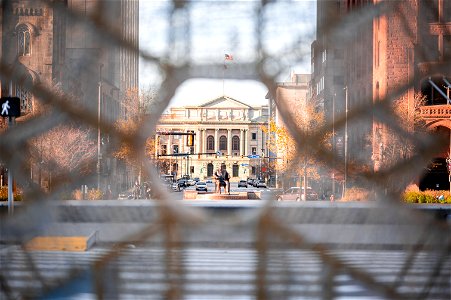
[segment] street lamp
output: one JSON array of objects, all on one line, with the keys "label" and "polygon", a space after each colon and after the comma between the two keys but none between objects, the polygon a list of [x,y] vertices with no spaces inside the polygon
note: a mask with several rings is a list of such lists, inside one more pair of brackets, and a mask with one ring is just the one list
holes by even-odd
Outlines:
[{"label": "street lamp", "polygon": [[102,70],[103,64],[100,64],[99,69],[99,73],[98,94],[98,112],[97,119],[98,123],[97,125],[98,129],[97,136],[97,183],[97,188],[99,191],[100,187],[100,176],[101,156],[101,133],[100,128],[101,108],[102,88]]},{"label": "street lamp", "polygon": [[344,156],[344,181],[343,192],[343,196],[344,198],[345,194],[347,187],[347,173],[348,147],[348,88],[346,85],[345,88],[345,135]]}]

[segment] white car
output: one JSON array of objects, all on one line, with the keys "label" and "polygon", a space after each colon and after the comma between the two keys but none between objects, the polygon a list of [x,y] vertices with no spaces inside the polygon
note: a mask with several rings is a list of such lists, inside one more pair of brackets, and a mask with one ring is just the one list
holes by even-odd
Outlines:
[{"label": "white car", "polygon": [[267,186],[264,180],[260,180],[256,183],[256,187],[258,188],[261,187],[266,188]]},{"label": "white car", "polygon": [[208,188],[206,182],[200,181],[196,183],[196,188],[195,186],[196,191],[201,191],[208,192]]}]

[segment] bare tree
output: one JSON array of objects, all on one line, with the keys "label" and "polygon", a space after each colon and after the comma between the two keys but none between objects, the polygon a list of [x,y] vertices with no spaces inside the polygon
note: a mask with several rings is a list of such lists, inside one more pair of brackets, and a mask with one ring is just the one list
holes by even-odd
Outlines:
[{"label": "bare tree", "polygon": [[48,187],[51,191],[51,185],[52,177],[58,176],[62,176],[69,173],[76,173],[80,175],[86,175],[92,170],[96,153],[96,147],[94,142],[90,137],[89,131],[73,125],[61,125],[31,140],[30,145],[30,158],[32,166],[37,166],[38,170],[38,183],[42,185],[43,170],[47,172]]}]

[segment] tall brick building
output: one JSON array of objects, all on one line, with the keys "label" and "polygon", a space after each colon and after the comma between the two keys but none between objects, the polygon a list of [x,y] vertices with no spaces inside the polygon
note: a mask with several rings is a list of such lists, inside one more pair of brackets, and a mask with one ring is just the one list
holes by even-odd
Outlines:
[{"label": "tall brick building", "polygon": [[[351,110],[363,104],[376,103],[413,79],[414,85],[398,98],[408,103],[408,107],[412,111],[415,95],[421,92],[427,99],[427,104],[434,105],[447,103],[446,94],[451,74],[451,1],[443,0],[412,0],[396,1],[374,0],[349,0],[323,1],[319,0],[317,4],[318,16],[317,39],[312,46],[312,64],[315,63],[312,78],[313,93],[323,97],[328,118],[332,119],[332,103],[335,103],[335,114],[342,115],[346,106]],[[357,159],[377,170],[383,167],[383,153],[389,142],[386,133],[388,129],[374,118],[368,117],[352,123],[348,128],[348,160]],[[354,21],[358,26],[339,32],[333,30],[335,24],[345,24]],[[367,14],[375,8],[384,8],[387,3],[389,8],[379,16],[372,18]],[[323,76],[325,80],[323,90],[314,90]]]},{"label": "tall brick building", "polygon": [[[125,111],[121,111],[120,101],[128,90],[138,90],[138,53],[128,50],[109,40],[99,24],[103,23],[105,28],[119,35],[133,45],[138,47],[139,0],[100,1],[84,0],[57,0],[52,2],[36,0],[11,0],[1,2],[0,10],[1,20],[0,24],[1,62],[3,66],[12,67],[22,80],[13,82],[11,92],[9,82],[5,82],[3,77],[1,84],[1,96],[11,95],[21,97],[22,114],[25,116],[39,110],[40,103],[27,88],[33,85],[42,85],[50,88],[57,87],[77,97],[84,109],[97,113],[99,106],[101,118],[114,123]],[[102,162],[102,174],[104,186],[111,180],[119,181],[122,175],[116,173],[115,161],[105,156]],[[108,136],[102,135],[102,141],[109,141]],[[98,24],[89,20],[93,17],[97,18]]]}]

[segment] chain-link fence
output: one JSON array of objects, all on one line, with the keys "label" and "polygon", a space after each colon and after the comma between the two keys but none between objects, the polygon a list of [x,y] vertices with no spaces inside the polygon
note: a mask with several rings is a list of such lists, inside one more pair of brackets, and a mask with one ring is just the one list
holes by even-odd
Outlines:
[{"label": "chain-link fence", "polygon": [[[398,99],[415,99],[405,95],[418,90],[424,92],[422,78],[449,80],[449,5],[447,1],[325,1],[314,2],[278,1],[191,1],[156,2],[151,10],[139,10],[137,1],[10,1],[2,0],[2,96],[21,96],[23,116],[14,121],[3,119],[0,141],[0,161],[5,182],[7,172],[14,175],[15,194],[20,194],[14,213],[1,212],[1,299],[43,298],[156,299],[381,299],[449,299],[451,295],[450,231],[446,205],[426,206],[403,205],[401,194],[409,183],[420,177],[427,166],[449,142],[449,130],[418,133],[395,113],[392,104]],[[309,52],[316,32],[302,18],[315,18],[315,10],[318,14],[317,41],[330,57],[335,42],[343,55],[340,77],[335,77],[335,90],[322,98],[318,89],[312,87],[310,95],[325,113],[325,122],[307,130],[299,126],[292,113],[295,109],[279,99],[275,104],[294,140],[297,161],[311,155],[327,175],[333,170],[344,173],[345,188],[358,187],[369,191],[365,202],[311,202],[291,204],[278,203],[272,195],[250,205],[233,202],[224,209],[208,203],[184,205],[160,183],[159,174],[146,152],[146,142],[154,133],[159,119],[180,86],[191,78],[254,80],[265,84],[269,96],[277,94],[278,81],[292,67],[313,62]],[[116,173],[108,179],[111,186],[130,181],[131,174],[138,174],[152,181],[152,201],[62,201],[75,198],[74,189],[83,195],[85,185],[93,186],[92,198],[106,186],[105,169]],[[29,246],[30,238],[64,235],[96,238],[99,243],[85,252],[38,251]],[[133,107],[140,106],[136,93],[138,57],[154,85],[151,100],[133,130],[117,125],[117,120],[131,118]],[[411,70],[401,69],[405,76],[382,89],[374,79],[392,73],[375,70],[380,58],[385,57],[386,66],[420,65],[420,76]],[[341,113],[335,114],[331,98],[339,85],[351,92],[360,77],[372,79],[364,86],[368,92],[348,97],[341,89]],[[345,159],[334,146],[327,147],[323,140],[348,131],[357,136],[350,138]],[[410,149],[386,165],[382,163],[392,141]],[[129,166],[117,161],[106,148],[120,145],[129,150]],[[138,10],[140,19],[150,19],[150,27],[139,27],[151,46],[137,45]],[[238,58],[224,73],[223,49],[231,49]],[[354,145],[367,138],[366,132],[371,137],[370,150]],[[374,72],[370,77],[350,75],[360,69]],[[389,50],[406,42],[415,41],[394,54]],[[434,33],[438,40],[421,38],[425,31]],[[377,32],[385,32],[381,45],[375,37]],[[436,61],[427,65],[433,52],[438,52]],[[360,48],[365,55],[353,57]],[[433,96],[426,104],[436,104]],[[434,24],[436,13],[441,19]],[[382,162],[375,167],[376,157]]]}]

